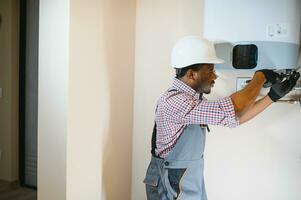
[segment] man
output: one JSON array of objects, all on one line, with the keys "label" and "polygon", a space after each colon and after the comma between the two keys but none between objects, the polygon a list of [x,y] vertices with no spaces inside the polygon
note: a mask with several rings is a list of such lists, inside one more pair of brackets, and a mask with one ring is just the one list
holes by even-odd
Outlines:
[{"label": "man", "polygon": [[[171,87],[164,93],[158,101],[156,110],[155,123],[152,140],[152,158],[144,180],[148,200],[170,200],[174,199],[189,200],[207,200],[205,188],[204,184],[203,171],[204,162],[203,157],[206,130],[209,130],[208,125],[219,125],[231,127],[235,127],[251,119],[277,100],[286,95],[295,85],[300,76],[296,71],[287,79],[283,81],[279,79],[279,75],[271,70],[261,70],[256,72],[251,80],[245,88],[227,97],[214,101],[209,101],[204,98],[202,94],[209,94],[217,78],[214,69],[214,64],[223,62],[223,60],[217,58],[213,44],[207,40],[196,36],[188,36],[178,41],[173,49],[171,59],[171,66],[176,69],[176,76]],[[257,102],[256,99],[264,83],[268,83],[272,86],[268,94]]]}]

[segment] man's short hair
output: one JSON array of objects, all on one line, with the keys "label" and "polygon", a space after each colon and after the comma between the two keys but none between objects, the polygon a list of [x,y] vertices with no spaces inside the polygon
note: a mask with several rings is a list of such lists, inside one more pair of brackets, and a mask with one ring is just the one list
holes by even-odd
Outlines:
[{"label": "man's short hair", "polygon": [[191,65],[183,68],[177,68],[176,71],[176,78],[180,78],[184,77],[187,73],[188,70],[190,69],[194,71],[198,71],[203,65],[204,64],[193,64],[195,65]]}]

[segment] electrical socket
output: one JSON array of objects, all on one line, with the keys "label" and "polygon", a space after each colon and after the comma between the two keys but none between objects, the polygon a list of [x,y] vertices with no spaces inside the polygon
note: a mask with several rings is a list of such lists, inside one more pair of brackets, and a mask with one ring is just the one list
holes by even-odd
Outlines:
[{"label": "electrical socket", "polygon": [[249,77],[238,77],[236,81],[236,91],[238,91],[244,88],[248,83],[247,81],[251,80],[253,78]]}]

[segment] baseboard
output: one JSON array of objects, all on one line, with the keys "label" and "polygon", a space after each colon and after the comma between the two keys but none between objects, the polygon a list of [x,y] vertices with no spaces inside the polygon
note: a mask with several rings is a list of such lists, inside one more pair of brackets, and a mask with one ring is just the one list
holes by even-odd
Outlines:
[{"label": "baseboard", "polygon": [[19,180],[13,181],[9,182],[11,181],[0,180],[0,184],[3,185],[5,185],[9,188],[16,188],[20,187],[20,181]]}]

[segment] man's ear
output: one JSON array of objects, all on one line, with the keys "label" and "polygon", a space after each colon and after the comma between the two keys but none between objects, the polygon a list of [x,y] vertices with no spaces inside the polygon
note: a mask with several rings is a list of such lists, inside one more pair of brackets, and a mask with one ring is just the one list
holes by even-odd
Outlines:
[{"label": "man's ear", "polygon": [[191,69],[190,68],[187,72],[187,76],[189,80],[195,80],[197,75],[197,73]]},{"label": "man's ear", "polygon": [[186,74],[187,72],[187,78],[190,80],[194,80],[195,79],[194,76],[195,76],[193,70],[189,69],[190,70],[187,70]]}]

